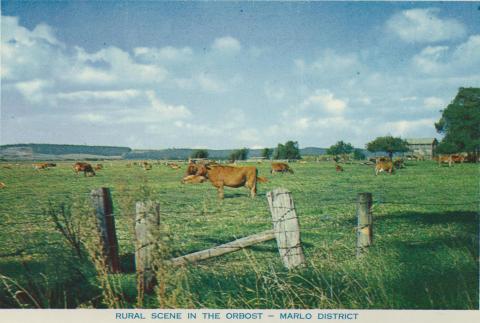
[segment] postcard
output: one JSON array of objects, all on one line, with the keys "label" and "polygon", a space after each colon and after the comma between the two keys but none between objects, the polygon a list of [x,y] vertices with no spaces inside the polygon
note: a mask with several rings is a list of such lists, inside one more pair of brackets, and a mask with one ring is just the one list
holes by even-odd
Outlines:
[{"label": "postcard", "polygon": [[480,3],[474,2],[289,1],[1,1],[0,222],[0,322],[131,322],[135,321],[272,322],[475,322],[479,320],[479,294],[480,30]]}]

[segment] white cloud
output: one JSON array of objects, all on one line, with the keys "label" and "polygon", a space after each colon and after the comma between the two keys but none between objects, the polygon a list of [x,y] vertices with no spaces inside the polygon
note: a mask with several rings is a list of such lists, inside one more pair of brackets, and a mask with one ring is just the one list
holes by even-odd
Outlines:
[{"label": "white cloud", "polygon": [[79,102],[95,101],[99,101],[103,100],[111,102],[124,102],[139,96],[143,93],[141,91],[133,89],[125,89],[127,90],[111,91],[83,91],[65,92],[61,92],[56,95],[56,98],[61,100]]},{"label": "white cloud", "polygon": [[392,32],[406,42],[413,43],[418,42],[431,43],[461,38],[466,34],[466,29],[462,23],[454,19],[443,19],[438,17],[439,9],[433,8],[429,8],[425,9],[413,9],[405,10],[392,16],[387,22],[387,29]]},{"label": "white cloud", "polygon": [[239,41],[235,38],[230,36],[224,36],[226,37],[216,38],[214,41],[212,45],[212,49],[220,52],[227,53],[236,53],[241,50],[241,45]]},{"label": "white cloud", "polygon": [[193,50],[189,47],[178,48],[170,46],[165,46],[167,47],[158,48],[138,47],[133,50],[135,57],[145,62],[151,63],[154,62],[164,63],[175,62],[187,62],[193,59]]},{"label": "white cloud", "polygon": [[98,113],[81,113],[83,114],[78,114],[74,115],[74,118],[80,121],[84,121],[90,123],[105,123],[107,120],[107,115]]},{"label": "white cloud", "polygon": [[303,101],[302,106],[307,108],[310,107],[314,109],[319,109],[327,114],[336,115],[343,114],[347,106],[347,102],[343,100],[334,97],[334,94],[328,90],[322,89],[317,90],[311,95]]},{"label": "white cloud", "polygon": [[199,85],[202,89],[208,92],[223,92],[226,90],[225,83],[218,80],[213,76],[205,73],[201,73],[195,77],[195,80]]},{"label": "white cloud", "polygon": [[408,120],[388,121],[381,124],[379,128],[381,129],[384,134],[388,133],[395,136],[400,136],[404,138],[409,137],[414,137],[421,133],[424,133],[425,129],[434,129],[434,123],[439,120],[429,118],[424,118],[426,119]]},{"label": "white cloud", "polygon": [[452,59],[459,65],[465,66],[466,68],[472,67],[476,67],[477,69],[474,73],[478,73],[478,68],[480,68],[480,36],[478,33],[477,35],[473,35],[469,37],[467,41],[459,45],[454,51],[452,55]]},{"label": "white cloud", "polygon": [[433,109],[439,109],[444,108],[445,103],[443,99],[436,97],[428,97],[423,100],[423,103],[426,108]]},{"label": "white cloud", "polygon": [[366,66],[362,64],[360,58],[354,53],[338,53],[330,49],[327,49],[310,64],[301,59],[294,59],[294,65],[297,71],[301,73],[310,73],[327,78],[343,78],[347,76],[356,75],[366,71]]},{"label": "white cloud", "polygon": [[460,74],[464,78],[468,75],[478,75],[477,71],[480,67],[480,35],[472,35],[464,42],[453,48],[446,46],[428,46],[421,50],[421,52],[413,56],[412,60],[413,68],[423,73],[435,75],[444,75],[450,78]]},{"label": "white cloud", "polygon": [[23,95],[26,100],[32,103],[39,103],[43,101],[46,95],[44,93],[45,89],[51,87],[51,82],[45,80],[37,79],[21,82],[16,82],[15,86],[19,92]]}]

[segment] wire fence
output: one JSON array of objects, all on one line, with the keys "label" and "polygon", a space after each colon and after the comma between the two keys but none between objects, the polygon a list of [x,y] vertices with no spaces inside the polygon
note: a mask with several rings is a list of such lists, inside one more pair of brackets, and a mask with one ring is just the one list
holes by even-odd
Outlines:
[{"label": "wire fence", "polygon": [[[58,191],[41,194],[37,191],[24,191],[11,196],[1,195],[2,201],[20,201],[27,197],[35,200],[35,210],[20,208],[14,210],[0,209],[0,215],[15,215],[16,221],[7,216],[0,222],[0,231],[19,231],[20,226],[52,236],[56,235],[56,241],[34,243],[32,240],[25,246],[21,246],[14,250],[0,252],[0,258],[40,254],[44,253],[46,248],[53,248],[64,249],[69,246],[55,226],[50,213],[77,198],[88,200],[91,196],[91,191]],[[265,202],[263,209],[259,212],[259,208],[262,204],[257,202],[252,208],[252,202],[234,205],[228,204],[220,206],[206,203],[205,205],[189,204],[193,201],[182,201],[177,199],[161,200],[160,216],[170,227],[166,230],[157,231],[159,235],[171,237],[170,241],[174,243],[185,239],[206,239],[205,232],[196,233],[195,228],[185,231],[185,220],[189,220],[193,217],[201,216],[203,224],[219,222],[214,216],[220,215],[221,220],[238,217],[243,214],[255,214],[255,218],[246,220],[245,224],[268,228],[273,224]],[[356,229],[354,209],[357,203],[357,198],[332,199],[323,197],[337,190],[341,190],[343,196],[349,195],[354,197],[359,191],[355,189],[338,187],[331,189],[321,189],[308,193],[309,203],[296,203],[297,209],[306,214],[300,214],[300,218],[307,221],[302,222],[301,232],[307,234],[323,235],[327,224],[345,223],[345,218],[340,219],[330,216],[319,217],[310,213],[318,211],[319,207],[328,206],[338,206],[351,208],[352,212],[350,219],[353,225],[349,228],[335,233],[338,237],[351,235]],[[479,201],[468,200],[464,202],[426,201],[419,201],[417,196],[403,197],[401,201],[388,198],[380,186],[378,192],[373,192],[374,198],[371,210],[378,210],[383,206],[432,207],[464,207],[479,206]],[[121,247],[134,247],[135,241],[133,225],[134,213],[118,211],[114,215],[119,222],[129,218],[130,223],[126,228],[124,224],[117,232],[117,241]],[[112,195],[114,199],[127,199],[134,200],[141,196],[142,192],[126,189],[118,190],[112,189]],[[252,261],[242,253],[234,257],[229,256],[229,267],[233,261],[240,263],[249,263]],[[149,196],[175,196],[175,193],[158,190],[149,192]],[[82,233],[81,238],[86,239],[98,238],[98,234],[88,234]],[[406,186],[396,189],[405,192],[411,192],[416,186]],[[201,248],[216,247],[205,243],[194,243],[196,247]],[[173,234],[172,228],[181,228],[181,235]],[[196,251],[191,248],[179,247],[186,253]],[[181,223],[169,223],[168,218],[173,218]],[[235,239],[235,237],[222,235],[222,239]],[[217,245],[216,248],[228,248]],[[295,232],[286,230],[285,233]],[[58,200],[54,204],[51,200]]]}]

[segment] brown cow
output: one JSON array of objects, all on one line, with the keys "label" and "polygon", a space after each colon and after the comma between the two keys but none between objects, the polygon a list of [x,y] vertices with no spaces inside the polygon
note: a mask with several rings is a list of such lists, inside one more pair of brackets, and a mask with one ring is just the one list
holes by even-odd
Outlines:
[{"label": "brown cow", "polygon": [[441,166],[443,162],[444,163],[448,163],[449,167],[451,167],[453,163],[453,160],[452,155],[440,155],[433,158],[436,159],[438,161],[438,165]]},{"label": "brown cow", "polygon": [[224,199],[224,186],[237,188],[245,186],[250,189],[250,193],[252,198],[256,197],[257,186],[257,177],[258,171],[255,166],[250,166],[238,167],[230,166],[210,165],[206,165],[207,173],[207,177],[210,181],[217,189],[219,198]]},{"label": "brown cow", "polygon": [[96,175],[94,170],[91,164],[83,162],[78,162],[74,164],[73,168],[76,174],[78,174],[78,172],[82,171],[84,172],[84,176],[94,176]]},{"label": "brown cow", "polygon": [[339,172],[343,172],[344,171],[343,167],[337,164],[336,166],[335,164],[336,171]]},{"label": "brown cow", "polygon": [[48,168],[48,163],[35,163],[31,165],[33,166],[33,168],[37,170],[46,169]]},{"label": "brown cow", "polygon": [[168,164],[166,165],[172,169],[177,170],[181,168],[181,166],[176,163],[167,163]]},{"label": "brown cow", "polygon": [[398,169],[404,168],[405,166],[404,160],[402,158],[398,158],[396,159],[395,159],[393,163],[395,168]]},{"label": "brown cow", "polygon": [[451,155],[452,159],[452,162],[457,163],[464,163],[465,161],[465,156],[457,154],[453,155]]},{"label": "brown cow", "polygon": [[276,172],[284,173],[289,172],[293,174],[294,173],[292,169],[290,168],[288,164],[284,163],[272,163],[271,166],[271,174],[278,173]]},{"label": "brown cow", "polygon": [[381,172],[384,171],[389,173],[392,174],[393,170],[393,165],[392,161],[377,161],[376,165],[375,166],[375,175],[377,175]]},{"label": "brown cow", "polygon": [[187,167],[186,173],[186,177],[188,175],[193,175],[206,176],[207,174],[207,169],[205,165],[203,164],[198,164],[192,161],[191,160]]},{"label": "brown cow", "polygon": [[142,164],[142,166],[144,170],[151,170],[153,166],[151,166],[153,165],[147,162],[145,160]]}]

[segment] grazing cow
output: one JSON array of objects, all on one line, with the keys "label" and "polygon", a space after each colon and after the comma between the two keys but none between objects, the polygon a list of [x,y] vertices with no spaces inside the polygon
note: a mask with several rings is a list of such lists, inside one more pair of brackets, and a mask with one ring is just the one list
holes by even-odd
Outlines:
[{"label": "grazing cow", "polygon": [[95,176],[96,174],[91,164],[83,162],[78,162],[74,164],[73,168],[76,174],[78,174],[78,172],[82,171],[84,172],[84,176]]},{"label": "grazing cow", "polygon": [[271,174],[278,173],[276,172],[284,173],[289,172],[293,174],[294,173],[292,169],[290,168],[288,164],[284,163],[272,163],[271,166]]},{"label": "grazing cow", "polygon": [[0,182],[0,189],[2,189],[6,187],[6,185],[2,182]]},{"label": "grazing cow", "polygon": [[207,172],[207,169],[205,165],[203,164],[198,164],[192,161],[191,160],[187,167],[186,174],[187,175],[193,175],[206,176]]},{"label": "grazing cow", "polygon": [[396,158],[398,159],[395,159],[393,163],[395,168],[398,169],[404,168],[405,167],[404,160],[400,158]]},{"label": "grazing cow", "polygon": [[103,169],[103,165],[101,164],[96,164],[94,169],[97,171]]},{"label": "grazing cow", "polygon": [[199,175],[188,175],[184,177],[181,182],[183,184],[187,183],[190,184],[195,184],[202,183],[208,180],[207,179],[207,178],[203,176]]},{"label": "grazing cow", "polygon": [[452,161],[452,162],[457,163],[464,163],[465,161],[465,156],[457,154],[453,155],[451,155]]},{"label": "grazing cow", "polygon": [[449,167],[451,167],[453,163],[453,160],[452,155],[440,155],[435,158],[438,162],[438,165],[441,166],[443,162],[444,163],[448,163]]},{"label": "grazing cow", "polygon": [[144,161],[142,164],[143,169],[146,170],[151,170],[152,168],[152,164],[148,163],[149,162]]},{"label": "grazing cow", "polygon": [[336,171],[339,172],[343,172],[344,171],[343,167],[337,164],[336,166],[335,164]]},{"label": "grazing cow", "polygon": [[167,163],[167,166],[171,168],[172,169],[176,170],[181,168],[180,165],[179,165],[176,163]]},{"label": "grazing cow", "polygon": [[48,168],[48,163],[35,163],[31,165],[33,166],[33,168],[37,170],[46,169]]},{"label": "grazing cow", "polygon": [[377,161],[376,165],[375,166],[375,175],[377,175],[381,172],[384,171],[389,173],[392,174],[393,170],[393,165],[392,161]]},{"label": "grazing cow", "polygon": [[206,165],[207,173],[207,178],[209,179],[213,186],[217,188],[219,198],[224,199],[224,186],[236,188],[245,186],[250,189],[250,193],[252,198],[256,197],[257,186],[256,188],[258,177],[257,179],[258,169],[254,166],[250,166],[238,167],[230,166],[210,165]]}]

